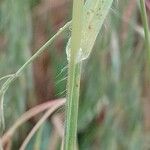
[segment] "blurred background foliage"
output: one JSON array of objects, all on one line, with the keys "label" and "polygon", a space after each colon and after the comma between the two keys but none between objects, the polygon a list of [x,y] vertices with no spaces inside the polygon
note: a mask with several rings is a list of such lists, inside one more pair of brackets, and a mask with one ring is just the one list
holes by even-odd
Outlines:
[{"label": "blurred background foliage", "polygon": [[[147,73],[149,69],[147,62],[146,51],[144,47],[144,35],[141,20],[138,2],[135,0],[124,0],[122,1],[115,1],[96,42],[92,53],[89,59],[84,62],[82,73],[79,111],[78,132],[78,144],[80,150],[146,150],[150,149],[149,139],[150,123],[150,77]],[[34,53],[62,26],[71,19],[72,1],[66,0],[0,0],[0,77],[13,73]],[[59,37],[52,46],[37,59],[33,63],[11,87],[6,94],[4,107],[6,123],[6,130],[12,126],[16,119],[28,109],[38,104],[66,96],[67,63],[65,49],[66,42],[70,36],[70,31]],[[59,148],[61,142],[54,125],[49,119],[33,138],[27,148],[29,150],[33,149],[38,150],[38,149],[47,150],[45,149],[55,150]],[[36,122],[38,118],[34,118],[26,123],[18,130],[13,138],[13,144],[11,149],[17,149],[23,141],[27,134]],[[147,1],[147,14],[150,15],[150,6]]]}]

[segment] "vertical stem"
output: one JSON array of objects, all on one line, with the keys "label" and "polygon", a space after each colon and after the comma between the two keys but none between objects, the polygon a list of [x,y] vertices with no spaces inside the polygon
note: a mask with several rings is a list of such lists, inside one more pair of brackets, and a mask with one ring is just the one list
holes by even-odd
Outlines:
[{"label": "vertical stem", "polygon": [[149,29],[147,16],[145,4],[145,0],[140,0],[141,12],[141,16],[144,28],[145,38],[145,46],[147,50],[147,53],[146,53],[148,57],[148,64],[150,67],[150,38]]},{"label": "vertical stem", "polygon": [[[144,83],[143,90],[143,94],[144,100],[143,104],[145,104],[149,106],[150,104],[150,100],[149,102],[150,96],[149,92],[150,88],[150,37],[149,28],[147,15],[146,11],[145,0],[140,0],[141,14],[141,16],[143,24],[145,36],[145,46],[146,50],[145,53],[145,57],[144,76],[143,85]],[[144,128],[146,132],[147,130],[145,129],[148,129],[150,125],[149,122],[149,113],[146,111],[144,111],[144,118],[145,116],[144,124]]]},{"label": "vertical stem", "polygon": [[84,0],[74,0],[73,3],[73,15],[72,27],[71,46],[71,51],[70,58],[68,66],[68,72],[67,91],[67,96],[66,115],[66,126],[65,133],[64,146],[64,150],[75,150],[76,145],[77,133],[77,126],[78,112],[79,94],[80,83],[81,69],[81,63],[77,63],[77,59],[76,61],[78,51],[80,48],[81,38],[82,24],[83,8],[84,4]]},{"label": "vertical stem", "polygon": [[145,74],[144,79],[144,94],[146,97],[150,94],[147,93],[149,93],[150,85],[150,37],[149,28],[147,15],[146,11],[145,0],[140,0],[141,14],[141,16],[143,24],[145,36],[145,46],[146,50],[145,57],[146,58],[145,61],[145,69],[144,76]]}]

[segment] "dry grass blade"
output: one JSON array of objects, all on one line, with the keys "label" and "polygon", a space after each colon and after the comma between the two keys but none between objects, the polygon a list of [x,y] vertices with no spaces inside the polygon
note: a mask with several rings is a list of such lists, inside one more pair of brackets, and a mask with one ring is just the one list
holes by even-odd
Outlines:
[{"label": "dry grass blade", "polygon": [[56,104],[51,108],[47,111],[46,112],[43,116],[33,128],[26,138],[22,145],[21,144],[20,150],[25,150],[26,147],[30,140],[36,132],[45,121],[48,117],[58,109],[65,104],[65,101],[60,101],[60,102]]},{"label": "dry grass blade", "polygon": [[47,102],[43,104],[41,104],[31,109],[25,113],[16,121],[14,125],[12,125],[10,129],[3,135],[2,140],[2,145],[4,145],[8,142],[6,141],[9,141],[17,129],[23,124],[31,118],[38,114],[38,113],[42,113],[41,112],[54,106],[59,104],[60,103],[64,103],[65,101],[65,99],[57,99],[59,100],[55,100]]}]

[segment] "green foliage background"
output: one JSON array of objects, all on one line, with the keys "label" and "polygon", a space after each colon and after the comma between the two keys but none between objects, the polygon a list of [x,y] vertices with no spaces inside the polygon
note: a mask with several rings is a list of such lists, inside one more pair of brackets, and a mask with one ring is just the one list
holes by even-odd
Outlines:
[{"label": "green foliage background", "polygon": [[[141,25],[138,4],[135,8],[127,22],[123,14],[128,11],[127,6],[130,5],[130,0],[116,2],[115,1],[106,20],[102,30],[98,37],[93,50],[89,59],[84,62],[82,72],[79,116],[78,127],[78,133],[79,149],[84,150],[148,150],[149,148],[146,142],[148,137],[144,129],[144,119],[143,108],[144,98],[142,93],[144,88],[145,64],[146,60],[145,57],[144,40],[140,33],[136,30],[137,26]],[[0,76],[3,76],[7,74],[14,73],[31,55],[34,21],[32,17],[34,9],[43,2],[39,0],[0,0],[0,37],[5,39],[4,45],[0,44],[2,48],[0,48]],[[6,123],[6,131],[23,112],[24,113],[33,99],[35,102],[33,75],[32,67],[30,66],[24,73],[11,87],[7,93],[4,107]],[[65,45],[69,35],[64,35],[65,44],[63,44],[61,56],[54,45],[49,48],[49,53],[52,58],[52,66],[54,82],[60,82],[55,85],[55,98],[65,96],[65,93],[61,93],[65,90],[66,84],[65,78],[67,75],[67,70],[63,71],[59,76],[57,76],[66,65],[67,63],[65,52]],[[48,142],[51,132],[51,125],[48,121],[43,127],[41,136],[39,139],[41,144],[40,149],[46,149],[45,146]],[[27,122],[20,131],[20,134],[24,133],[23,137],[19,139],[19,132],[15,134],[13,148],[16,149],[31,127],[33,123]],[[46,34],[50,37],[54,34],[52,30],[51,19],[47,25],[48,30]],[[33,149],[37,136],[35,136],[30,143],[28,149]],[[68,13],[65,22],[70,18],[72,4],[69,2]],[[127,24],[128,28],[125,32],[122,28],[124,24]],[[123,38],[123,31],[126,35],[126,38]]]}]

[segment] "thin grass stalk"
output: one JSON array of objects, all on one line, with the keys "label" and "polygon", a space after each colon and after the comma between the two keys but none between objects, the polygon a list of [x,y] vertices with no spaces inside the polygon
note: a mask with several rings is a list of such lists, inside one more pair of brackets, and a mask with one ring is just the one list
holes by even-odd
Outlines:
[{"label": "thin grass stalk", "polygon": [[51,45],[54,40],[62,33],[67,29],[70,27],[71,21],[67,23],[63,26],[63,27],[59,29],[57,33],[50,39],[38,50],[37,51],[27,62],[22,65],[22,67],[15,73],[11,75],[10,75],[0,78],[0,80],[6,79],[7,77],[9,78],[5,81],[0,90],[0,130],[1,134],[3,132],[5,127],[4,116],[3,107],[4,101],[4,97],[7,90],[13,81],[17,79],[21,74],[28,66],[30,64],[45,51],[47,47]]},{"label": "thin grass stalk", "polygon": [[[145,57],[144,55],[145,60],[144,65],[145,65],[144,76],[144,89],[147,88],[145,89],[149,89],[150,87],[150,37],[149,28],[147,15],[145,3],[145,0],[140,0],[141,14],[142,21],[143,23],[145,38],[145,51],[144,53]],[[143,92],[144,97],[147,99],[145,99],[147,102],[148,94],[149,96],[148,90],[144,90]],[[146,115],[145,113],[144,115]],[[145,124],[146,126],[146,123]]]},{"label": "thin grass stalk", "polygon": [[9,74],[11,75],[7,75],[1,78],[0,77],[0,81],[4,80],[13,76],[15,74]]},{"label": "thin grass stalk", "polygon": [[74,150],[76,146],[77,132],[77,126],[78,112],[79,94],[80,83],[81,69],[81,63],[77,63],[77,58],[78,52],[80,48],[81,42],[82,21],[83,12],[84,0],[74,0],[73,3],[73,14],[72,26],[71,45],[70,58],[68,62],[68,72],[67,91],[67,96],[66,115],[66,126],[65,131],[64,146],[64,150]]},{"label": "thin grass stalk", "polygon": [[[145,45],[147,52],[148,53],[146,53],[148,57],[147,56],[148,60],[148,66],[150,66],[150,37],[149,28],[147,15],[146,11],[145,0],[140,0],[141,14],[141,16],[144,28],[145,40]],[[150,74],[150,71],[149,72]]]},{"label": "thin grass stalk", "polygon": [[65,101],[59,101],[59,103],[58,103],[45,112],[45,114],[43,116],[36,124],[32,129],[28,135],[27,136],[20,148],[19,150],[25,150],[26,147],[31,139],[38,130],[43,124],[47,119],[49,116],[50,116],[57,110],[65,104]]},{"label": "thin grass stalk", "polygon": [[4,145],[11,139],[13,135],[19,127],[25,123],[27,121],[38,114],[46,110],[47,109],[49,109],[53,107],[54,106],[58,105],[60,103],[65,103],[66,101],[63,97],[62,99],[52,100],[34,107],[35,108],[32,108],[26,112],[19,118],[18,119],[10,128],[3,136],[1,140],[2,140],[2,145]]}]

